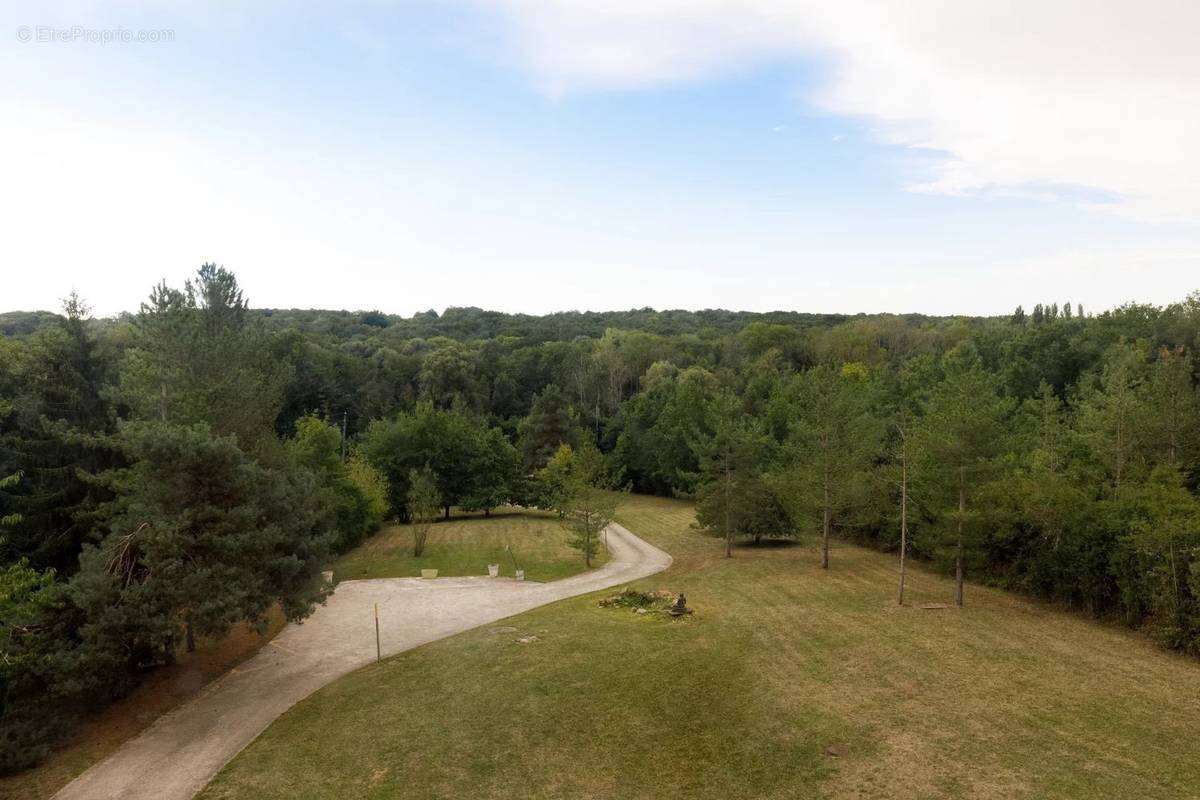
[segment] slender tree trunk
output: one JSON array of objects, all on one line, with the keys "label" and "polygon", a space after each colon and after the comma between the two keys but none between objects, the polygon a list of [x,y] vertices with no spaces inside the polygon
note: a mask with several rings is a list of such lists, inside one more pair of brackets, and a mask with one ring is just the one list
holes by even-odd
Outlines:
[{"label": "slender tree trunk", "polygon": [[963,570],[964,536],[965,494],[965,466],[960,466],[959,475],[959,501],[958,505],[959,511],[957,526],[957,546],[955,570],[955,604],[959,607],[963,606]]},{"label": "slender tree trunk", "polygon": [[167,387],[165,381],[160,383],[160,415],[161,421],[166,422],[167,418]]},{"label": "slender tree trunk", "polygon": [[347,430],[348,412],[343,412],[343,421],[341,433],[340,456],[340,460],[345,464],[346,458],[346,446]]},{"label": "slender tree trunk", "polygon": [[829,563],[829,542],[831,518],[829,492],[829,484],[830,478],[828,464],[826,463],[824,471],[823,492],[823,518],[822,541],[821,564],[822,569],[828,569]]},{"label": "slender tree trunk", "polygon": [[899,570],[899,579],[897,604],[902,606],[904,601],[906,548],[907,542],[907,443],[906,438],[902,433],[901,444],[901,466],[902,470],[901,485],[901,505],[900,526],[901,530]]},{"label": "slender tree trunk", "polygon": [[186,651],[189,653],[195,652],[196,647],[194,631],[190,615],[186,620],[185,624],[186,646]]},{"label": "slender tree trunk", "polygon": [[1178,575],[1176,564],[1174,537],[1173,533],[1168,535],[1173,588],[1174,590],[1174,606],[1177,612],[1180,602],[1180,595]]},{"label": "slender tree trunk", "polygon": [[1124,467],[1126,455],[1126,437],[1124,413],[1122,411],[1118,420],[1116,449],[1115,470],[1115,494],[1120,495]]},{"label": "slender tree trunk", "polygon": [[733,539],[731,504],[732,500],[731,483],[731,472],[728,452],[725,462],[725,506],[724,510],[725,520],[726,552],[726,558],[732,557],[732,537]]},{"label": "slender tree trunk", "polygon": [[446,504],[444,507],[444,519],[448,520],[450,517],[450,505]]}]

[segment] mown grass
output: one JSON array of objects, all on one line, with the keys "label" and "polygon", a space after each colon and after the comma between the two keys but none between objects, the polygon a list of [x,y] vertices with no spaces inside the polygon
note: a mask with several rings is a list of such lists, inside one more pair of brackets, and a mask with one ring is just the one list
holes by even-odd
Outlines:
[{"label": "mown grass", "polygon": [[[1137,635],[1073,616],[1000,591],[968,586],[966,609],[920,610],[919,603],[948,601],[952,583],[919,568],[909,573],[910,606],[894,607],[894,558],[851,546],[836,547],[829,572],[822,572],[812,547],[740,548],[726,561],[719,543],[690,531],[693,511],[684,503],[637,496],[626,498],[618,516],[629,528],[676,557],[670,570],[634,585],[686,592],[695,615],[675,621],[596,606],[597,595],[560,602],[510,619],[515,635],[479,629],[393,657],[333,683],[284,715],[216,778],[201,798],[781,798],[994,798],[1197,797],[1200,788],[1200,664],[1158,649]],[[844,756],[826,755],[829,745],[844,745]]]},{"label": "mown grass", "polygon": [[[440,520],[432,526],[423,555],[418,558],[412,555],[413,541],[411,524],[387,526],[358,547],[339,558],[333,568],[335,580],[393,577],[419,577],[422,569],[438,569],[441,576],[487,575],[487,564],[499,564],[503,575],[512,576],[517,566],[524,569],[527,580],[550,581],[585,571],[583,554],[567,545],[567,535],[553,513],[501,507],[488,516],[458,512],[448,520]],[[604,563],[608,555],[603,550],[593,561],[593,567]],[[505,547],[512,546],[512,556]]]}]

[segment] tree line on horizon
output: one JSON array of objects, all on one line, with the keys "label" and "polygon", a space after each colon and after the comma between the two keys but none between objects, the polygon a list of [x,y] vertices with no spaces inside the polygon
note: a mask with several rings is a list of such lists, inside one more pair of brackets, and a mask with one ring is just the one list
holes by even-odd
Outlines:
[{"label": "tree line on horizon", "polygon": [[1168,306],[1128,305],[1091,316],[1067,302],[991,319],[638,311],[534,317],[461,309],[402,320],[373,312],[262,312],[251,309],[231,272],[207,264],[179,290],[160,283],[135,314],[99,321],[73,296],[59,315],[0,315],[0,443],[0,772],[34,764],[80,712],[128,693],[142,674],[242,622],[261,624],[272,606],[299,620],[326,596],[319,575],[331,557],[360,543],[387,518],[414,519],[426,533],[434,515],[513,504],[557,509],[589,564],[615,488],[695,499],[698,529],[722,539],[728,555],[739,542],[783,536],[814,538],[824,567],[837,568],[829,540],[845,538],[925,561],[956,575],[956,602],[968,577],[1142,626],[1166,646],[1200,654],[1200,507],[1196,498],[1200,417],[1196,389],[1200,294]]}]

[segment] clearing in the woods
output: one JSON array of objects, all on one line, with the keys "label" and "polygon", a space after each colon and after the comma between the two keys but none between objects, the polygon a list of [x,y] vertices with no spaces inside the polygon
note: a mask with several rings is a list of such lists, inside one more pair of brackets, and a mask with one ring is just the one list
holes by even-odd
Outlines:
[{"label": "clearing in the woods", "polygon": [[[499,564],[501,576],[512,576],[516,568],[524,569],[527,580],[544,581],[555,580],[585,571],[583,555],[567,545],[567,535],[554,513],[508,508],[492,510],[489,518],[480,513],[465,514],[457,511],[449,520],[440,520],[432,526],[422,557],[413,557],[412,525],[388,525],[358,547],[339,558],[333,568],[336,581],[389,577],[419,577],[422,569],[438,569],[441,576],[485,575],[489,564]],[[599,567],[606,557],[603,553],[592,564]]]},{"label": "clearing in the woods", "polygon": [[1160,650],[1143,637],[997,590],[969,586],[966,609],[921,610],[919,605],[949,599],[952,582],[919,568],[910,571],[907,606],[894,607],[895,557],[851,546],[836,548],[829,572],[821,571],[812,546],[738,548],[728,561],[720,543],[696,535],[689,504],[632,495],[617,516],[629,529],[675,556],[673,567],[634,586],[685,592],[696,614],[679,620],[597,606],[598,594],[567,600],[398,655],[339,680],[294,707],[226,767],[201,798],[588,797],[733,798],[828,797],[1108,797],[1173,798],[1194,796],[1200,777],[1200,664]]}]

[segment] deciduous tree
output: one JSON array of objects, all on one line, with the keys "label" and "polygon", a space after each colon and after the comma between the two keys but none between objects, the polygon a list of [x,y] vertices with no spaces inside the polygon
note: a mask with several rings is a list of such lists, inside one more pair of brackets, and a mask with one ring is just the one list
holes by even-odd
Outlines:
[{"label": "deciduous tree", "polygon": [[407,500],[410,511],[413,536],[413,557],[422,556],[433,524],[443,501],[437,487],[437,475],[427,465],[421,469],[410,470]]}]

